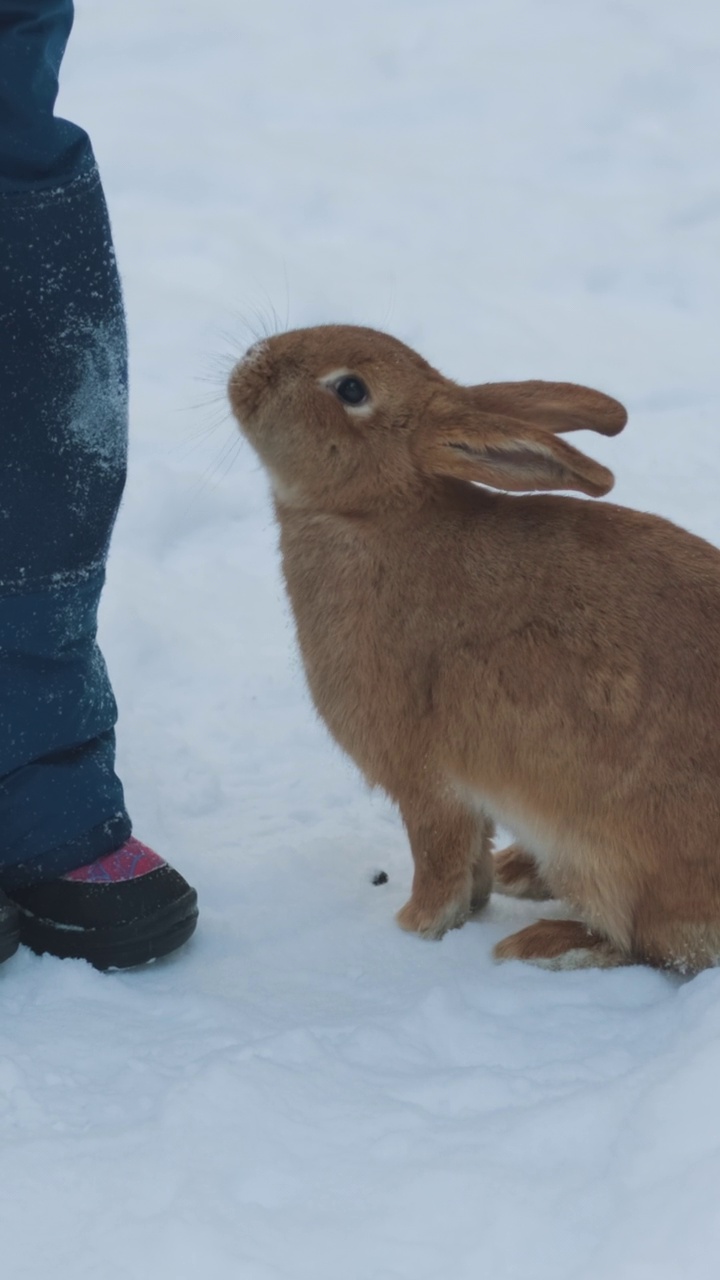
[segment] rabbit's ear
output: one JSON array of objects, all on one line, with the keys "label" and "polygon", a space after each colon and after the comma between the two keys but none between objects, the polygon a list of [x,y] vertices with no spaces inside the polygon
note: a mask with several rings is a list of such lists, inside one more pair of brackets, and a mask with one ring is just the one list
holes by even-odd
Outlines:
[{"label": "rabbit's ear", "polygon": [[420,449],[420,464],[426,473],[471,481],[502,490],[520,492],[536,490],[576,490],[591,496],[603,496],[613,487],[614,477],[609,470],[551,434],[525,424],[487,414],[475,414],[466,424],[440,425],[426,435]]},{"label": "rabbit's ear", "polygon": [[627,413],[623,405],[611,397],[590,388],[569,383],[534,380],[512,383],[491,383],[463,388],[473,408],[487,413],[503,415],[532,424],[554,433],[563,433],[583,429],[592,430],[606,436],[614,436],[622,430],[627,421]]}]

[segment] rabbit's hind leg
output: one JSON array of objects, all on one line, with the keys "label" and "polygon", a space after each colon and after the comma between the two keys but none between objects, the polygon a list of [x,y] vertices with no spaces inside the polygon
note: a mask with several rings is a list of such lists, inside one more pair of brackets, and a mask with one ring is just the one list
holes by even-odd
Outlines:
[{"label": "rabbit's hind leg", "polygon": [[501,961],[515,959],[550,969],[609,968],[638,963],[631,957],[622,951],[609,939],[595,932],[579,921],[542,919],[504,939],[494,947],[494,959]]},{"label": "rabbit's hind leg", "polygon": [[508,896],[539,901],[549,900],[554,896],[542,876],[535,857],[518,844],[514,844],[495,855],[493,863],[494,870],[493,891]]},{"label": "rabbit's hind leg", "polygon": [[707,968],[720,966],[720,920],[692,924],[685,921],[661,920],[653,923],[641,920],[635,932],[634,947],[646,962],[656,967],[675,971],[683,975],[693,975]]}]

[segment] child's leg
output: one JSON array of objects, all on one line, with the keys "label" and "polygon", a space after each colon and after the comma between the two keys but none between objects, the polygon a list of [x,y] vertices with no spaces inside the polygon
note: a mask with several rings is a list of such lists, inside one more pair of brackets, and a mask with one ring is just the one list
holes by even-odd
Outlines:
[{"label": "child's leg", "polygon": [[[72,23],[72,0],[14,0],[8,17],[0,0],[0,611],[0,886],[29,911],[27,886],[45,884],[120,848],[131,834],[121,784],[114,771],[116,705],[96,637],[97,612],[110,536],[125,481],[127,429],[127,362],[124,312],[107,211],[89,140],[81,128],[53,117],[59,65]],[[72,902],[98,893],[78,884]],[[66,885],[60,929],[68,930]],[[127,868],[140,866],[132,855],[121,864]]]},{"label": "child's leg", "polygon": [[88,139],[78,127],[52,117],[59,64],[73,17],[69,0],[14,0],[11,19],[0,14],[0,237],[2,241],[2,287],[0,291],[0,859],[0,882],[4,887],[60,874],[120,845],[131,830],[114,767],[115,704],[103,661],[95,642],[96,620],[108,543],[124,483],[127,429],[127,377],[124,314],[106,207]]}]

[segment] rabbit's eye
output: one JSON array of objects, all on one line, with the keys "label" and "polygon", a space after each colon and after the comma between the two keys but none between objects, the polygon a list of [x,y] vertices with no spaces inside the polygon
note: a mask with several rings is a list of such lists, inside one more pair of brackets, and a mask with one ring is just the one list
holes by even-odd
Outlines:
[{"label": "rabbit's eye", "polygon": [[342,377],[333,387],[339,398],[345,403],[352,406],[357,406],[366,402],[369,397],[368,389],[361,379],[353,376]]}]

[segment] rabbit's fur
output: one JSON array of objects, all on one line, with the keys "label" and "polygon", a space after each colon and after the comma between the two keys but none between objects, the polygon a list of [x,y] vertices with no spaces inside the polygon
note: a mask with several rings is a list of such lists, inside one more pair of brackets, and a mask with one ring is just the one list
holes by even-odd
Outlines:
[{"label": "rabbit's fur", "polygon": [[[433,938],[463,923],[497,889],[522,896],[563,898],[581,920],[542,920],[499,943],[495,955],[554,966],[615,965],[639,960],[694,971],[720,960],[720,552],[662,519],[610,504],[526,491],[571,488],[596,497],[612,488],[612,474],[558,438],[558,433],[585,427],[612,436],[626,424],[625,409],[607,395],[569,384],[535,382],[462,387],[448,380],[402,343],[377,331],[349,326],[323,326],[277,335],[253,347],[231,374],[229,393],[237,419],[270,473],[280,527],[283,566],[308,681],[319,713],[370,783],[382,786],[400,807],[415,860],[412,895],[397,917],[403,927]],[[492,834],[496,820],[516,834],[519,844],[492,859]],[[361,381],[368,395],[361,404],[344,403],[348,378]]]}]

